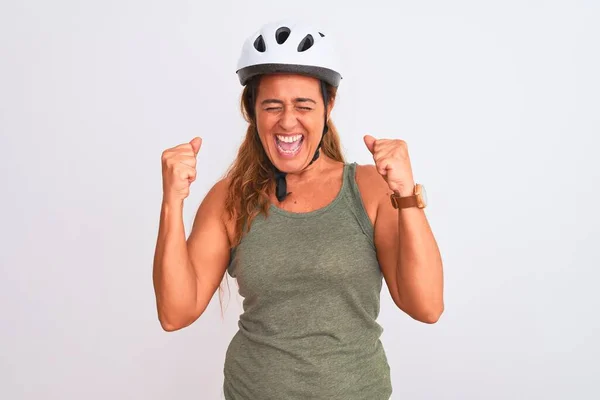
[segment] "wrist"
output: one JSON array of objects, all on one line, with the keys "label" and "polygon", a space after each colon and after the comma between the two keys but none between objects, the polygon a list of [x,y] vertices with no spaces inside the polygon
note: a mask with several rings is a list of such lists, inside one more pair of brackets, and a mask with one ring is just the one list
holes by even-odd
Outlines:
[{"label": "wrist", "polygon": [[412,186],[406,186],[399,189],[394,190],[395,193],[401,197],[406,197],[414,195],[414,185],[415,187],[414,183]]},{"label": "wrist", "polygon": [[183,199],[179,199],[163,198],[162,203],[162,208],[166,210],[167,211],[179,211],[183,209],[183,203],[184,203]]}]

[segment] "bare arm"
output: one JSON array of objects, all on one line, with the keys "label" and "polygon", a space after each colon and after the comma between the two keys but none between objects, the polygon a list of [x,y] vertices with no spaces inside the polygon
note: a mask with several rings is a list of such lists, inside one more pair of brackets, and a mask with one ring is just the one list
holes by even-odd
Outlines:
[{"label": "bare arm", "polygon": [[363,166],[357,170],[357,178],[366,207],[374,224],[375,245],[380,266],[391,296],[397,307],[416,320],[427,323],[436,323],[444,310],[443,293],[443,269],[440,253],[423,210],[413,208],[397,210],[392,207],[389,196],[391,192],[385,181],[380,178],[375,166]]},{"label": "bare arm", "polygon": [[170,203],[163,201],[161,208],[159,229],[154,258],[153,273],[153,280],[159,320],[163,329],[170,331],[175,330],[183,325],[191,323],[190,319],[193,313],[197,295],[197,279],[189,258],[186,242],[183,219],[183,203]]},{"label": "bare arm", "polygon": [[183,203],[174,204],[163,202],[154,262],[153,278],[159,319],[162,327],[167,331],[174,331],[188,326],[200,317],[210,302],[224,275],[229,262],[230,250],[229,239],[223,218],[223,207],[226,188],[225,182],[221,181],[211,189],[200,205],[189,237],[186,242],[182,213]]},{"label": "bare arm", "polygon": [[396,269],[399,299],[404,308],[417,318],[425,322],[435,323],[444,311],[443,290],[443,266],[439,249],[423,209],[414,208],[404,209],[394,210],[397,214],[398,236],[396,242],[396,250],[398,254]]}]

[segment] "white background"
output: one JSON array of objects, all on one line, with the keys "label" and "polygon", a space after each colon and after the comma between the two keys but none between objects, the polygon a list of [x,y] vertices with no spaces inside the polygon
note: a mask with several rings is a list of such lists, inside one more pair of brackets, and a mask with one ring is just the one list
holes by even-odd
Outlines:
[{"label": "white background", "polygon": [[393,399],[598,399],[599,365],[598,281],[600,229],[600,164],[597,157],[600,131],[600,4],[596,1],[301,1],[50,1],[0,1],[0,294],[0,399],[220,399],[225,349],[236,330],[241,301],[232,279],[225,294],[225,316],[222,320],[217,294],[204,315],[188,328],[170,334],[161,330],[156,314],[151,274],[162,192],[160,158],[162,151],[200,135],[205,141],[198,157],[199,176],[186,203],[185,220],[188,230],[200,200],[231,163],[246,129],[239,111],[240,86],[234,71],[243,40],[266,22],[292,16],[308,18],[340,42],[345,68],[334,115],[348,161],[373,162],[362,140],[363,134],[407,140],[416,180],[427,185],[430,203],[427,214],[445,259],[445,313],[436,325],[426,325],[411,319],[396,308],[384,286],[379,322],[385,328],[382,338],[392,370]]}]

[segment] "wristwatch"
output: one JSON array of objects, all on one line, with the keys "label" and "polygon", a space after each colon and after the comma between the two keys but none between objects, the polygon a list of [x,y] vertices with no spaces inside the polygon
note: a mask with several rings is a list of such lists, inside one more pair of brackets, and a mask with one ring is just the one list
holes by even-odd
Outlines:
[{"label": "wristwatch", "polygon": [[413,195],[401,197],[399,192],[395,191],[390,197],[391,197],[392,206],[396,209],[401,209],[405,208],[416,207],[422,209],[427,206],[427,200],[426,191],[424,186],[420,184],[415,184],[414,189]]}]

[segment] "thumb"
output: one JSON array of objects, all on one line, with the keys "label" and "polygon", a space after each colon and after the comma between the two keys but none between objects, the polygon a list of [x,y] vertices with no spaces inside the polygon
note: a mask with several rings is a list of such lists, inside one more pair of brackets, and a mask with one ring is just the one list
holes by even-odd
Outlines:
[{"label": "thumb", "polygon": [[202,142],[202,139],[199,137],[194,137],[190,142],[190,143],[192,146],[194,153],[197,155],[201,146]]},{"label": "thumb", "polygon": [[377,139],[372,136],[368,135],[365,135],[364,137],[364,141],[369,151],[373,154],[374,154],[374,146]]}]

